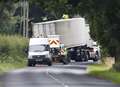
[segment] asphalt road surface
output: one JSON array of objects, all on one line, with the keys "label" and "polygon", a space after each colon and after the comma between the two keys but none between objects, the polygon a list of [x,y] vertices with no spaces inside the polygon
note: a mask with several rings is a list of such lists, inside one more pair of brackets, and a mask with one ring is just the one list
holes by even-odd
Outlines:
[{"label": "asphalt road surface", "polygon": [[89,62],[83,63],[72,63],[67,65],[57,64],[52,65],[54,66],[49,67],[44,65],[33,67],[28,67],[26,68],[13,71],[12,71],[1,76],[0,77],[0,87],[120,87],[120,85],[116,85],[109,81],[104,80],[93,77],[87,75],[87,70],[86,72],[87,65],[92,64]]}]

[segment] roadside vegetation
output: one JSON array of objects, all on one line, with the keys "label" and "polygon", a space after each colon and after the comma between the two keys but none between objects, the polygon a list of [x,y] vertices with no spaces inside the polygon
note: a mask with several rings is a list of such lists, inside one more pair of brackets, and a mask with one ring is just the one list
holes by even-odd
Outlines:
[{"label": "roadside vegetation", "polygon": [[107,54],[106,49],[101,49],[101,55],[102,53],[101,60],[100,59],[101,63],[99,64],[93,64],[88,66],[88,69],[87,69],[90,76],[94,76],[94,77],[103,79],[113,81],[111,82],[116,83],[120,84],[120,70],[119,72],[120,68],[120,64],[119,60],[116,64],[115,62],[115,58],[113,57],[108,57],[108,52]]},{"label": "roadside vegetation", "polygon": [[17,68],[24,67],[26,64],[26,56],[25,49],[27,46],[28,41],[27,39],[20,36],[15,36],[17,35],[12,36],[0,35],[0,72],[3,72]]},{"label": "roadside vegetation", "polygon": [[113,83],[117,83],[120,84],[120,72],[116,71],[117,70],[112,69],[108,66],[104,64],[96,64],[94,65],[90,65],[88,68],[89,75],[97,77],[97,78],[109,80],[113,82]]}]

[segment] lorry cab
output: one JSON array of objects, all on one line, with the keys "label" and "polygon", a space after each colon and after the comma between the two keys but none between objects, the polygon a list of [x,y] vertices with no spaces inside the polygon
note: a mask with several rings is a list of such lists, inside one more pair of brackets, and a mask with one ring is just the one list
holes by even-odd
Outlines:
[{"label": "lorry cab", "polygon": [[48,41],[48,38],[30,38],[29,44],[28,59],[28,66],[35,66],[37,64],[47,64],[49,66],[53,65],[52,64],[50,53],[50,49]]},{"label": "lorry cab", "polygon": [[89,53],[90,55],[90,59],[92,59],[94,61],[98,61],[100,58],[100,54],[101,56],[100,52],[100,48],[97,44],[96,42],[93,42],[92,48],[91,46]]}]

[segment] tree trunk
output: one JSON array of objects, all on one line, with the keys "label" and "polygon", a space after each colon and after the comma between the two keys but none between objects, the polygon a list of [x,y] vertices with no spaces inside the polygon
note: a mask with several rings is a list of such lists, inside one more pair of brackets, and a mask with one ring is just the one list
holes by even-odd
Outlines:
[{"label": "tree trunk", "polygon": [[120,71],[120,49],[118,47],[116,50],[115,61],[115,63],[113,67],[115,70]]}]

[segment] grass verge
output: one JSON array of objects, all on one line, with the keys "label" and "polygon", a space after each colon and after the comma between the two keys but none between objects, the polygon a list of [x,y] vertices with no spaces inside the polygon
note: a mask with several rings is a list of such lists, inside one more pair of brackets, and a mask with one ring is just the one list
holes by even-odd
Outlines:
[{"label": "grass verge", "polygon": [[22,68],[26,66],[25,62],[24,64],[14,64],[6,63],[2,63],[4,64],[0,64],[0,74],[2,74],[6,72],[20,68]]},{"label": "grass verge", "polygon": [[117,72],[113,70],[110,70],[109,67],[108,67],[105,65],[99,64],[95,64],[97,65],[90,65],[88,68],[89,75],[90,75],[103,79],[109,80],[115,83],[116,83],[120,84],[120,72]]},{"label": "grass verge", "polygon": [[10,71],[16,69],[21,68],[26,66],[26,62],[25,62],[27,58],[26,59],[27,55],[25,52],[26,47],[27,49],[28,43],[28,39],[24,37],[16,35],[6,35],[8,36],[4,35],[0,35],[0,74],[2,74],[2,73]]},{"label": "grass verge", "polygon": [[4,63],[0,64],[0,74],[4,74],[6,72],[10,71],[21,68],[26,67],[26,63],[13,63],[15,64],[7,63]]}]

